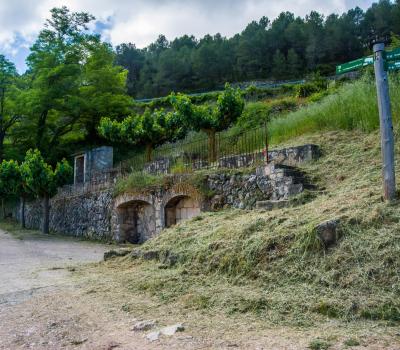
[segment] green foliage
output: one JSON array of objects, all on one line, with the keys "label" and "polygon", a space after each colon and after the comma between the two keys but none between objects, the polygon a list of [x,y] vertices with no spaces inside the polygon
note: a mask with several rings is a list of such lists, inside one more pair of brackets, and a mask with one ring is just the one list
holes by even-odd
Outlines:
[{"label": "green foliage", "polygon": [[19,166],[17,162],[13,160],[8,161],[4,160],[0,165],[0,197],[5,198],[11,198],[15,196],[19,196],[22,191],[22,180]]},{"label": "green foliage", "polygon": [[183,159],[182,158],[178,158],[174,163],[171,168],[170,170],[171,174],[186,174],[192,171],[191,170],[187,165],[186,166]]},{"label": "green foliage", "polygon": [[359,340],[355,338],[349,338],[344,341],[344,345],[348,347],[357,346],[359,346],[361,344]]},{"label": "green foliage", "polygon": [[127,177],[118,179],[118,180],[114,188],[114,195],[116,196],[120,194],[132,192],[140,192],[145,191],[154,186],[158,185],[162,183],[162,178],[158,176],[154,176],[143,172],[131,172]]},{"label": "green foliage", "polygon": [[193,104],[188,96],[180,94],[176,95],[172,94],[170,98],[171,103],[180,120],[186,125],[186,127],[196,131],[204,131],[213,130],[214,132],[226,129],[240,117],[244,108],[244,102],[239,89],[235,89],[226,84],[224,91],[219,95],[215,106],[202,105],[198,106]]},{"label": "green foliage", "polygon": [[290,12],[283,12],[271,21],[264,17],[250,23],[239,33],[229,38],[218,35],[206,35],[199,39],[185,35],[169,42],[163,35],[145,49],[139,49],[131,44],[124,44],[119,47],[117,54],[118,62],[129,70],[128,84],[131,88],[129,93],[138,98],[147,98],[167,95],[170,91],[195,92],[218,89],[224,82],[275,79],[294,79],[305,76],[310,72],[319,71],[324,75],[335,75],[335,65],[365,56],[364,44],[370,40],[370,35],[385,36],[392,32],[396,35],[400,35],[400,11],[398,2],[385,0],[374,3],[365,11],[357,7],[350,9],[345,13],[324,15],[313,10],[302,19]]},{"label": "green foliage", "polygon": [[386,320],[390,321],[399,322],[400,320],[400,304],[396,301],[385,303],[380,305],[368,306],[363,310],[361,312],[361,316],[366,319],[373,320]]},{"label": "green foliage", "polygon": [[147,160],[151,160],[151,153],[154,147],[165,142],[175,140],[184,136],[186,130],[184,125],[181,124],[176,114],[162,110],[155,110],[151,113],[150,109],[146,109],[142,115],[131,115],[120,122],[106,118],[102,118],[98,129],[100,134],[111,141],[116,142],[121,142],[139,145],[145,145],[147,150]]},{"label": "green foliage", "polygon": [[13,131],[12,140],[24,151],[30,148],[37,148],[47,160],[53,163],[63,155],[70,154],[74,143],[88,141],[92,144],[98,142],[97,126],[101,116],[127,116],[132,102],[126,92],[126,71],[121,67],[115,65],[115,55],[110,45],[102,42],[99,36],[90,32],[87,27],[95,18],[86,13],[72,13],[65,7],[51,9],[51,16],[32,48],[27,60],[28,70],[24,77],[24,87],[19,102],[24,123],[18,123]]},{"label": "green foliage", "polygon": [[308,82],[297,86],[296,90],[296,96],[299,98],[305,98],[310,96],[315,93],[322,92],[320,91],[326,90],[327,86],[325,82],[317,81],[313,82]]},{"label": "green foliage", "polygon": [[244,108],[244,101],[241,93],[239,89],[234,89],[227,84],[223,92],[219,95],[215,106],[205,105],[198,106],[193,104],[188,96],[181,94],[171,94],[170,99],[172,105],[175,111],[176,118],[189,130],[200,131],[207,133],[208,139],[208,160],[213,163],[216,159],[216,132],[227,129],[231,125],[240,117]]},{"label": "green foliage", "polygon": [[247,103],[241,116],[237,121],[235,128],[246,129],[253,128],[267,122],[269,119],[271,111],[271,107],[267,103],[263,102],[256,102],[252,103]]},{"label": "green foliage", "polygon": [[57,164],[55,170],[48,164],[44,160],[39,150],[28,150],[24,161],[21,165],[21,175],[23,180],[28,188],[39,197],[50,196],[54,195],[57,191],[57,187],[66,183],[72,175],[72,168],[65,159],[62,162]]},{"label": "green foliage", "polygon": [[311,341],[308,348],[312,350],[326,350],[330,348],[331,344],[324,340],[320,339],[316,339],[312,341]]},{"label": "green foliage", "polygon": [[4,157],[4,145],[5,139],[11,129],[17,122],[19,118],[19,112],[20,110],[18,101],[20,94],[20,90],[18,86],[18,75],[14,64],[5,58],[5,56],[0,54],[0,163]]},{"label": "green foliage", "polygon": [[[303,135],[309,133],[321,132],[323,130],[354,130],[371,131],[379,128],[379,122],[375,83],[369,77],[366,77],[356,82],[344,84],[331,94],[316,103],[308,105],[294,112],[288,114],[279,118],[275,118],[268,124],[268,131],[271,143],[279,143],[299,135]],[[396,123],[400,110],[400,79],[398,74],[391,74],[389,79],[393,116]]]}]

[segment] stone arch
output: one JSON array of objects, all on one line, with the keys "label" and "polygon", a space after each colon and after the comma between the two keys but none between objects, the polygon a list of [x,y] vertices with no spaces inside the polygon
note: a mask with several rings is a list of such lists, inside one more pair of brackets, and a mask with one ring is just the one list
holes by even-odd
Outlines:
[{"label": "stone arch", "polygon": [[156,211],[151,199],[145,196],[125,196],[117,199],[115,205],[115,210],[117,218],[117,236],[119,242],[129,242],[137,244],[142,243],[156,234]]},{"label": "stone arch", "polygon": [[164,206],[164,223],[167,228],[172,226],[180,222],[194,217],[200,214],[201,208],[200,201],[196,198],[193,197],[186,194],[176,194],[166,198]]}]

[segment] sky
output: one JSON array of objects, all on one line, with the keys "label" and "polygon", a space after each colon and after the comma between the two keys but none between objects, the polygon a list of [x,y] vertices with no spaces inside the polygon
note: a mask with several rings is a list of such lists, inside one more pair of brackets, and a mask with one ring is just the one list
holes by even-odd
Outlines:
[{"label": "sky", "polygon": [[146,46],[155,40],[159,34],[164,34],[170,40],[185,34],[194,35],[200,37],[206,34],[214,34],[219,33],[229,37],[243,30],[247,24],[253,20],[258,20],[263,16],[267,16],[272,21],[281,11],[290,11],[302,17],[314,9],[326,15],[333,12],[342,13],[356,6],[366,9],[372,4],[373,0],[223,0],[0,0],[0,54],[5,54],[10,60],[14,62],[21,73],[26,70],[25,59],[31,46],[42,28],[51,8],[65,5],[73,11],[85,11],[94,15],[96,19],[92,29],[101,34],[104,40],[111,42],[114,46],[124,42],[131,42],[141,48]]}]

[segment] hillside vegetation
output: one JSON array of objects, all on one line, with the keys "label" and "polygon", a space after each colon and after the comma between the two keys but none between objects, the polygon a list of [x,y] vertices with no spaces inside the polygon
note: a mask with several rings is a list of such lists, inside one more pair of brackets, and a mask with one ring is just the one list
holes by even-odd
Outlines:
[{"label": "hillside vegetation", "polygon": [[[158,252],[161,259],[156,263],[128,258],[117,263],[133,273],[124,274],[123,285],[131,291],[146,291],[158,297],[162,303],[178,303],[190,308],[205,310],[217,309],[229,314],[250,312],[273,322],[306,325],[328,318],[336,318],[347,321],[356,320],[377,320],[390,323],[400,321],[400,304],[398,296],[400,292],[400,214],[397,202],[389,204],[382,200],[380,142],[377,129],[379,122],[372,82],[363,80],[341,87],[337,92],[311,105],[272,120],[268,126],[275,145],[280,146],[314,143],[321,146],[323,155],[319,160],[302,165],[301,169],[308,174],[317,186],[317,190],[302,195],[302,205],[267,212],[261,211],[226,210],[219,212],[207,213],[169,229],[140,247],[141,251]],[[341,237],[336,246],[326,251],[314,232],[315,225],[330,219],[340,219]],[[398,91],[392,85],[394,117],[396,121],[400,112]],[[395,139],[399,137],[397,121],[395,127]],[[400,142],[396,142],[396,155],[400,150]],[[393,77],[390,84],[398,84],[398,79]],[[131,270],[132,264],[140,266]]]}]

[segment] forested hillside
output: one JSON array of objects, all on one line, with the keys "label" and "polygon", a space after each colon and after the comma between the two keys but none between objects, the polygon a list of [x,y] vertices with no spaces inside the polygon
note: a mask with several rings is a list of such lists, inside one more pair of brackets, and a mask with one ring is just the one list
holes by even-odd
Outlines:
[{"label": "forested hillside", "polygon": [[[334,14],[325,17],[314,11],[304,18],[285,12],[272,21],[263,16],[260,21],[250,23],[243,32],[228,39],[220,35],[208,36],[198,40],[188,35],[169,41],[163,36],[146,48],[138,49],[132,44],[122,44],[114,48],[91,29],[95,19],[91,14],[71,12],[67,7],[53,8],[27,58],[28,70],[20,76],[13,63],[0,53],[0,159],[23,160],[28,149],[38,149],[48,163],[55,165],[62,157],[66,157],[83,148],[110,143],[115,147],[117,157],[123,158],[120,150],[141,151],[145,146],[150,150],[161,143],[183,138],[192,131],[212,134],[226,129],[234,123],[240,113],[230,113],[234,117],[220,124],[224,109],[233,104],[221,97],[219,107],[214,108],[221,93],[211,93],[206,96],[191,97],[191,102],[205,106],[193,108],[192,113],[202,121],[202,125],[190,122],[187,113],[180,113],[169,97],[149,104],[134,103],[133,97],[175,96],[171,92],[185,92],[217,89],[222,90],[225,83],[264,79],[290,79],[308,76],[308,83],[301,89],[310,91],[297,94],[294,86],[282,86],[280,93],[299,98],[295,105],[311,94],[326,90],[327,84],[320,77],[333,73],[335,65],[366,54],[369,49],[366,45],[373,36],[386,36],[397,43],[400,32],[400,1],[381,0],[366,11],[356,8],[342,15]],[[135,127],[134,140],[121,145],[98,131],[102,117],[117,123],[129,118]],[[256,120],[266,120],[265,105],[245,104],[244,115],[252,114],[250,126],[257,126]],[[258,97],[267,98],[277,96],[277,91],[261,91],[251,86],[241,93],[246,101],[256,102]],[[179,132],[170,137],[165,133],[159,136],[160,128],[170,131],[178,126]],[[205,126],[203,122],[209,119],[214,121]],[[171,122],[174,128],[164,127]],[[185,114],[186,123],[180,120]],[[270,106],[272,112],[277,106]]]},{"label": "forested hillside", "polygon": [[187,35],[169,41],[163,34],[153,43],[144,49],[137,49],[134,43],[125,43],[116,47],[117,63],[128,69],[128,93],[137,98],[162,96],[172,91],[199,91],[221,87],[225,81],[240,81],[260,79],[292,79],[302,77],[310,72],[319,71],[324,75],[334,74],[335,65],[362,56],[368,49],[368,42],[376,35],[400,34],[400,1],[381,0],[365,11],[357,7],[343,14],[332,14],[326,17],[317,12],[313,11],[303,19],[290,12],[283,12],[275,19],[263,17],[258,21],[253,21],[240,33],[229,39],[218,34],[207,35],[200,39]]}]

